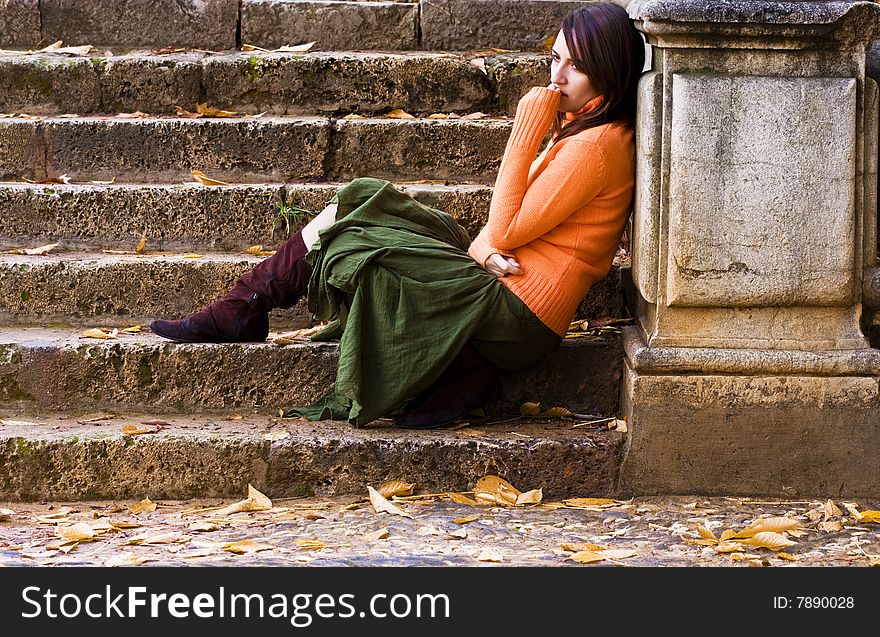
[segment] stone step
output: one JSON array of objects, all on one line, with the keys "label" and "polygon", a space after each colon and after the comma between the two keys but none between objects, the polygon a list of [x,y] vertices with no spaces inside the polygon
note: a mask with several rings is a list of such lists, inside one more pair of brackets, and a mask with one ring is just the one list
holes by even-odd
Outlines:
[{"label": "stone step", "polygon": [[[233,286],[237,278],[260,261],[261,257],[244,254],[215,254],[193,255],[147,252],[140,254],[121,255],[70,252],[40,256],[0,254],[0,322],[19,325],[57,323],[73,319],[90,327],[107,326],[127,327],[136,324],[145,324],[155,318],[176,318],[196,311],[222,295]],[[593,287],[581,307],[581,316],[587,318],[624,316],[623,277],[629,274],[628,266],[618,264],[610,275]],[[303,300],[291,309],[273,312],[273,324],[285,330],[296,329],[314,324]]]},{"label": "stone step", "polygon": [[36,416],[0,413],[0,501],[71,501],[116,499],[154,499],[225,498],[239,500],[251,484],[272,498],[312,495],[323,497],[346,494],[365,495],[367,485],[377,486],[393,478],[415,483],[422,492],[469,491],[482,475],[500,474],[516,485],[541,485],[545,499],[614,494],[626,433],[596,429],[571,429],[571,420],[532,421],[518,420],[485,425],[474,419],[471,426],[456,431],[442,430],[409,431],[390,428],[383,422],[361,430],[339,421],[306,422],[298,420],[274,421],[265,414],[241,413],[241,420],[227,420],[218,415],[163,416],[168,424],[156,433],[131,436],[121,433],[122,426],[155,419],[156,415],[125,412],[110,420],[83,422],[96,413],[79,416],[53,413]]},{"label": "stone step", "polygon": [[[269,342],[262,344],[175,344],[150,333],[122,334],[115,340],[82,339],[78,328],[19,328],[0,326],[0,402],[6,410],[29,414],[44,410],[86,411],[91,410],[144,410],[154,414],[255,409],[276,413],[281,408],[310,403],[324,395],[335,380],[336,344],[307,342],[281,347]],[[523,402],[540,402],[549,406],[563,406],[580,413],[603,414],[617,413],[623,352],[619,334],[565,338],[560,349],[532,369],[503,376],[501,393],[485,410],[491,415],[516,413]]]},{"label": "stone step", "polygon": [[281,115],[346,115],[350,113],[377,115],[400,108],[414,114],[486,112],[514,114],[517,101],[529,87],[548,83],[550,61],[546,55],[512,54],[480,56],[433,53],[366,53],[344,52],[295,54],[250,52],[219,55],[196,53],[163,55],[133,54],[109,57],[67,57],[53,54],[0,56],[0,112],[38,115],[120,113],[174,114],[178,105],[194,113],[198,103],[242,113]]},{"label": "stone step", "polygon": [[[211,187],[189,184],[117,184],[109,185],[0,183],[0,251],[34,247],[60,241],[64,249],[133,249],[144,234],[149,250],[220,250],[238,252],[256,244],[270,250],[325,206],[342,183],[298,183]],[[397,183],[398,187],[423,203],[452,214],[474,237],[485,222],[492,193],[492,187],[477,184]],[[296,219],[297,209],[308,211]]]},{"label": "stone step", "polygon": [[43,180],[65,174],[74,181],[115,180],[122,182],[191,182],[190,170],[198,168],[214,178],[235,183],[302,180],[339,181],[367,175],[395,180],[422,179],[451,179],[489,182],[494,179],[510,131],[511,119],[462,120],[394,119],[336,120],[315,117],[293,118],[202,119],[94,117],[90,118],[0,119],[0,180]]}]

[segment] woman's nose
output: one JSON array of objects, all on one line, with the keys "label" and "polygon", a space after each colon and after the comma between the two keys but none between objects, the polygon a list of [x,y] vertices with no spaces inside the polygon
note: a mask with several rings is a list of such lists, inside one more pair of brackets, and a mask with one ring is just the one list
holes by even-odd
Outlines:
[{"label": "woman's nose", "polygon": [[555,84],[560,84],[565,83],[564,73],[557,69],[553,69],[555,70],[551,71],[550,81]]}]

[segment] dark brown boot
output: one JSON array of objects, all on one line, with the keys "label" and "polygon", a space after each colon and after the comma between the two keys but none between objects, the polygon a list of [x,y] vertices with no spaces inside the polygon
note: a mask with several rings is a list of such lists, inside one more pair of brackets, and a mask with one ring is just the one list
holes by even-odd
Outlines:
[{"label": "dark brown boot", "polygon": [[268,312],[274,308],[289,308],[306,292],[311,270],[304,258],[308,250],[303,241],[301,232],[296,232],[272,256],[265,259],[241,277],[229,293],[198,312],[178,320],[166,321],[161,320],[153,321],[149,327],[154,333],[177,342],[257,342],[265,340],[268,334]]},{"label": "dark brown boot", "polygon": [[410,428],[417,429],[442,427],[455,421],[483,404],[492,397],[498,382],[498,369],[471,345],[466,345],[434,385],[424,401],[403,414],[392,417],[393,424],[400,428]]}]

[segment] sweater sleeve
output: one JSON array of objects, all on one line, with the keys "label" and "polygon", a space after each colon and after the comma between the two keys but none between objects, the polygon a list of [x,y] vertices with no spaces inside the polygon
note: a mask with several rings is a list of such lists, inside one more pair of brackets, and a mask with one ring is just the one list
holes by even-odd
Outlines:
[{"label": "sweater sleeve", "polygon": [[498,251],[512,250],[530,242],[556,227],[575,211],[583,207],[599,193],[607,178],[607,168],[600,148],[594,142],[569,138],[558,143],[546,168],[528,185],[529,168],[537,153],[540,143],[550,126],[558,105],[559,94],[552,90],[535,87],[521,100],[495,185],[487,224],[481,235],[484,241]]}]

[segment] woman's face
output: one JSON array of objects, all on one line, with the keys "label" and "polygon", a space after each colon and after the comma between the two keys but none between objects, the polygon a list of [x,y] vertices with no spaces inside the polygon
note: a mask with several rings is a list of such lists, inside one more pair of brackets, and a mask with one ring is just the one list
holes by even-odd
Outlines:
[{"label": "woman's face", "polygon": [[561,94],[560,104],[558,110],[564,112],[577,112],[588,102],[599,95],[591,83],[589,76],[576,68],[572,59],[562,30],[560,30],[552,47],[551,82],[557,87]]}]

